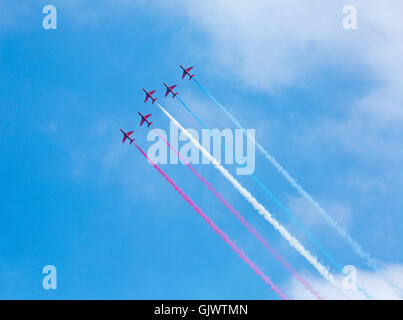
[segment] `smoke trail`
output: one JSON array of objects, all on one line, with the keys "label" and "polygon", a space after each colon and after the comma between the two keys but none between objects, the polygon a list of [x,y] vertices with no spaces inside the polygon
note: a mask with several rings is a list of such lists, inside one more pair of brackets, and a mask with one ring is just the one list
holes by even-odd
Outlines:
[{"label": "smoke trail", "polygon": [[363,258],[368,266],[374,269],[378,269],[378,265],[374,258],[372,258],[370,254],[364,251],[360,245],[348,235],[344,229],[320,206],[318,202],[313,199],[297,182],[277,161],[274,157],[267,152],[261,144],[256,141],[253,137],[248,134],[244,128],[232,114],[230,114],[224,106],[220,103],[194,78],[195,82],[204,93],[227,115],[238,128],[243,130],[244,134],[256,145],[259,150],[272,164],[287,181],[297,190],[299,194],[311,203],[318,211],[329,225],[336,230],[340,237],[344,239],[352,248],[356,254]]},{"label": "smoke trail", "polygon": [[[276,159],[265,150],[263,146],[259,143],[251,136],[250,136],[236,118],[230,114],[224,106],[206,89],[195,79],[193,79],[197,86],[229,117],[238,128],[242,129],[244,134],[257,146],[259,150],[272,164],[279,172],[298,192],[301,196],[311,203],[323,217],[327,224],[333,228],[341,238],[347,242],[356,254],[363,259],[368,267],[375,271],[379,271],[382,269],[379,262],[363,249],[360,244],[353,239],[351,237],[319,204],[311,195],[307,193],[289,173],[278,163]],[[386,281],[398,292],[401,297],[403,297],[402,293],[403,289],[391,279],[387,278]],[[367,297],[369,295],[362,291]]]},{"label": "smoke trail", "polygon": [[[325,249],[321,244],[301,223],[275,196],[263,182],[256,176],[252,172],[249,176],[266,195],[279,207],[281,211],[287,215],[289,219],[293,221],[293,222],[300,230],[316,247],[322,254],[324,254],[340,273],[343,273],[343,268],[341,264],[332,256],[330,252]],[[203,121],[199,119],[191,109],[191,108],[186,105],[183,100],[179,100],[180,102],[191,114],[199,123],[205,129],[210,131],[210,129],[205,125]],[[357,285],[357,289],[368,299],[371,298],[365,290]]]},{"label": "smoke trail", "polygon": [[219,162],[194,139],[192,135],[177,122],[157,101],[157,105],[174,124],[179,129],[184,133],[187,137],[202,153],[221,173],[255,209],[260,214],[270,223],[271,223],[276,230],[289,242],[291,246],[295,248],[301,255],[305,257],[308,262],[328,281],[341,291],[345,297],[345,294],[343,289],[326,267],[325,267],[306,249],[302,245],[297,239],[293,236],[267,211],[265,207],[258,202],[252,195],[252,194],[243,187],[225,168],[221,166]]},{"label": "smoke trail", "polygon": [[204,220],[215,232],[219,234],[222,239],[230,246],[232,250],[236,252],[244,262],[248,264],[256,274],[260,276],[265,282],[266,284],[270,286],[272,290],[278,294],[283,300],[288,300],[287,296],[278,288],[273,284],[269,277],[268,277],[261,271],[259,267],[254,264],[229,238],[219,227],[214,224],[214,223],[177,185],[162,171],[158,165],[154,163],[140,147],[136,144],[134,144],[136,147],[142,154],[154,167],[174,188],[189,204]]},{"label": "smoke trail", "polygon": [[[297,218],[293,216],[289,210],[282,204],[280,200],[275,197],[275,196],[263,182],[256,176],[252,173],[250,176],[253,181],[257,184],[259,188],[263,190],[266,195],[293,221],[302,232],[331,262],[336,268],[341,273],[343,268],[335,259],[311,234],[298,220]],[[192,111],[181,99],[180,102],[194,117],[202,126],[205,129],[210,130]]]},{"label": "smoke trail", "polygon": [[179,96],[177,98],[180,103],[181,103],[183,107],[188,110],[191,114],[199,123],[203,127],[207,129],[207,127],[205,125],[193,112],[182,100]]},{"label": "smoke trail", "polygon": [[215,189],[190,163],[186,161],[174,147],[160,134],[158,130],[151,125],[151,127],[157,134],[181,160],[199,179],[219,200],[230,212],[236,216],[236,217],[258,241],[260,241],[263,245],[292,275],[313,295],[318,299],[321,300],[323,299],[311,286],[308,282],[295,271],[288,262],[283,259],[267,242],[244,218],[239,212],[235,210],[231,204],[227,202],[219,192],[215,190]]}]

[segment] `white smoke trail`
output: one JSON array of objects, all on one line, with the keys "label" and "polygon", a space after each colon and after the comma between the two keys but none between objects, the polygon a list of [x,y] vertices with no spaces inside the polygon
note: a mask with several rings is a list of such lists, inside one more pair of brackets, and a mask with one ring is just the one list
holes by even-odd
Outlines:
[{"label": "white smoke trail", "polygon": [[220,164],[211,154],[200,145],[198,141],[171,116],[159,103],[155,103],[174,124],[177,128],[181,130],[185,135],[222,174],[254,208],[257,212],[265,218],[281,235],[284,238],[289,242],[291,246],[299,252],[323,277],[342,292],[344,296],[346,296],[343,288],[335,279],[328,269],[319,262],[316,257],[312,254],[293,236],[270,214],[268,210],[255,199],[252,194],[248,191],[224,168]]},{"label": "white smoke trail", "polygon": [[[258,149],[265,157],[278,171],[297,191],[304,198],[322,215],[328,225],[332,227],[341,238],[348,243],[356,254],[361,257],[370,268],[375,271],[380,271],[384,265],[371,256],[371,254],[365,251],[360,244],[356,241],[339,225],[337,221],[332,218],[309,193],[307,193],[297,181],[297,180],[290,175],[264,147],[251,136],[239,122],[216,98],[195,79],[194,82],[224,113],[225,113],[238,128],[242,130],[244,134],[252,143],[256,145]],[[395,280],[391,279],[387,276],[386,280],[397,292],[403,299],[403,289],[397,284]],[[363,295],[367,295],[363,291]]]},{"label": "white smoke trail", "polygon": [[375,259],[373,259],[369,253],[365,252],[359,244],[349,236],[343,228],[320,206],[318,202],[313,199],[297,182],[276,160],[276,159],[267,152],[253,137],[248,134],[250,140],[255,143],[255,144],[262,153],[285,178],[297,191],[315,207],[329,225],[334,228],[341,238],[342,237],[352,247],[355,252],[365,260],[368,266],[374,269],[378,269],[378,265]]},{"label": "white smoke trail", "polygon": [[379,270],[379,265],[375,259],[367,252],[364,251],[360,244],[353,239],[351,237],[319,204],[315,199],[302,188],[298,183],[277,161],[272,155],[268,153],[264,147],[252,137],[232,114],[208,91],[195,79],[193,80],[199,88],[229,117],[238,128],[242,129],[247,138],[256,145],[258,149],[265,157],[278,171],[298,192],[301,196],[311,203],[323,217],[328,225],[330,225],[338,234],[344,240],[351,246],[355,253],[365,260],[366,264],[375,271]]}]

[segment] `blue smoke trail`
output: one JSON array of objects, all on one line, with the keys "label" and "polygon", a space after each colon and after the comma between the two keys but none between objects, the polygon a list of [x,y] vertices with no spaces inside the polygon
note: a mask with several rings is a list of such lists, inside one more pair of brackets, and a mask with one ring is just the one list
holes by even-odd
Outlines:
[{"label": "blue smoke trail", "polygon": [[178,95],[177,97],[176,97],[178,100],[182,105],[182,106],[186,108],[191,114],[199,123],[203,128],[208,129],[206,125],[195,115],[192,111],[182,100]]},{"label": "blue smoke trail", "polygon": [[170,120],[188,139],[203,155],[222,175],[226,179],[230,182],[235,189],[250,203],[256,212],[260,215],[278,231],[283,238],[317,270],[322,276],[326,280],[338,289],[342,293],[344,297],[348,298],[343,288],[324,265],[321,264],[316,257],[299,242],[285,227],[277,221],[269,211],[260,203],[254,197],[250,192],[241,185],[239,181],[232,176],[220,163],[217,159],[210,154],[187,130],[183,128],[177,120],[173,117],[157,102],[157,105],[161,110]]},{"label": "blue smoke trail", "polygon": [[[292,215],[291,213],[281,202],[269,189],[259,178],[252,173],[249,177],[251,177],[254,181],[264,192],[279,208],[284,213],[298,226],[305,236],[307,236],[324,255],[329,259],[339,272],[342,272],[343,267],[333,257],[311,234],[308,230],[305,229],[303,225],[299,222],[297,218]],[[178,99],[183,106],[188,110],[201,125],[205,129],[211,131],[211,129],[206,126],[191,110],[183,101]]]},{"label": "blue smoke trail", "polygon": [[339,226],[337,222],[313,199],[281,165],[277,162],[275,158],[268,153],[261,144],[256,141],[249,135],[247,133],[242,125],[227,111],[225,107],[214,98],[195,78],[194,81],[205,94],[230,118],[237,127],[243,130],[244,134],[248,138],[254,143],[261,152],[284,177],[300,194],[304,198],[310,202],[319,212],[323,216],[325,220],[331,227],[335,229],[338,234],[353,248],[354,252],[363,258],[368,266],[373,269],[378,269],[378,265],[376,261],[372,258],[370,254],[365,252],[360,245],[349,236],[343,228]]},{"label": "blue smoke trail", "polygon": [[[229,117],[238,128],[243,130],[244,135],[252,141],[257,146],[259,150],[283,176],[299,193],[302,197],[309,201],[317,210],[328,224],[330,226],[336,231],[338,235],[350,245],[355,253],[363,259],[368,267],[369,267],[374,271],[378,271],[382,270],[380,265],[369,253],[364,251],[360,244],[353,240],[349,234],[320,206],[318,202],[313,199],[297,182],[277,161],[274,157],[267,152],[262,145],[253,138],[247,132],[235,117],[231,115],[222,104],[216,100],[214,96],[195,79],[193,79],[196,84],[204,93],[208,97]],[[397,285],[390,278],[385,279],[392,287],[398,291],[400,296],[402,296],[402,289]],[[368,295],[363,292],[366,296]]]},{"label": "blue smoke trail", "polygon": [[[290,220],[294,222],[294,223],[300,230],[316,247],[322,254],[328,258],[328,259],[341,274],[343,271],[343,267],[319,242],[299,221],[281,202],[258,177],[253,174],[249,175],[249,176],[258,186],[277,206],[281,211],[287,215]],[[195,119],[205,129],[210,131],[210,129],[205,125],[203,121],[199,119],[189,107],[178,97],[179,101],[186,110],[188,110]],[[229,112],[225,112],[236,124],[243,132],[245,134],[246,130],[240,124]],[[193,79],[200,88],[215,102],[219,104],[217,100],[210,94],[198,83],[196,79]],[[365,295],[368,299],[370,298],[364,289],[358,287],[359,291]]]}]

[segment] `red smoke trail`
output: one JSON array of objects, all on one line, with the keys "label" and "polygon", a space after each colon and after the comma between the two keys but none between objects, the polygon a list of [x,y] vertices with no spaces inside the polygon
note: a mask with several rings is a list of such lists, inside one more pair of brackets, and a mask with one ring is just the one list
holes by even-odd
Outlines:
[{"label": "red smoke trail", "polygon": [[292,274],[305,288],[319,300],[324,300],[311,286],[305,279],[296,272],[288,262],[283,259],[255,229],[248,223],[240,213],[233,208],[231,204],[227,202],[219,192],[202,176],[198,172],[190,163],[186,161],[174,147],[160,134],[158,130],[151,126],[151,127],[157,134],[170,148],[181,160],[200,180],[219,200],[228,210],[237,217],[237,218],[257,240],[261,242],[266,249]]},{"label": "red smoke trail", "polygon": [[154,163],[140,147],[136,144],[134,144],[136,147],[142,154],[154,167],[174,188],[192,207],[209,225],[213,230],[221,236],[221,237],[231,248],[234,251],[240,256],[242,260],[250,266],[256,274],[260,276],[271,288],[275,292],[284,300],[288,300],[288,297],[278,288],[271,282],[270,278],[263,273],[258,266],[257,266],[239,249],[219,227],[215,225],[213,221],[182,191],[160,168],[157,164]]}]

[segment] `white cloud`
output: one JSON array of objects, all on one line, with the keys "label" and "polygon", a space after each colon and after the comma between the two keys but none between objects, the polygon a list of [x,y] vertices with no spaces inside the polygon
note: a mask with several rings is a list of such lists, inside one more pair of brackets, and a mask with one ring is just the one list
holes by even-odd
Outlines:
[{"label": "white cloud", "polygon": [[[378,272],[370,272],[359,270],[357,274],[358,284],[369,295],[371,299],[381,300],[386,299],[401,299],[398,292],[395,288],[398,287],[403,287],[403,265],[394,265]],[[328,282],[316,277],[309,276],[305,278],[311,283],[312,287],[316,290],[326,299],[345,299],[340,292],[328,283]],[[304,289],[299,282],[292,278],[290,278],[288,285],[290,294],[288,295],[293,299],[312,299],[311,294]],[[350,299],[364,299],[365,297],[362,293],[356,290],[350,289],[345,291]],[[343,277],[339,276],[337,280],[342,281]],[[389,284],[393,281],[393,285]]]},{"label": "white cloud", "polygon": [[194,43],[191,47],[193,57],[211,66],[210,74],[235,79],[242,82],[247,87],[271,93],[279,89],[290,86],[304,86],[311,76],[325,67],[346,70],[347,74],[360,73],[373,87],[356,101],[338,101],[343,104],[350,103],[343,118],[333,119],[331,113],[316,130],[316,138],[320,143],[329,137],[333,143],[342,144],[347,150],[371,160],[374,155],[381,160],[390,159],[402,154],[396,151],[402,150],[403,94],[403,36],[402,1],[396,0],[381,2],[374,0],[359,1],[355,0],[349,2],[358,8],[358,30],[344,30],[342,26],[344,1],[320,2],[311,0],[263,1],[259,0],[239,1],[224,0],[188,1],[179,0],[160,5],[171,7],[177,12],[179,5],[185,8],[184,13],[189,19],[191,25],[207,36],[199,50],[198,57],[194,55]]},{"label": "white cloud", "polygon": [[[241,79],[245,84],[262,89],[270,90],[280,85],[290,84],[303,74],[306,69],[316,61],[315,55],[319,52],[326,49],[328,41],[322,43],[320,47],[314,44],[323,38],[334,42],[330,29],[342,29],[338,26],[341,18],[339,12],[334,5],[309,5],[309,1],[269,2],[265,1],[209,1],[180,1],[186,9],[192,23],[203,31],[208,33],[209,46],[203,47],[204,51],[203,58],[212,63],[222,65],[228,75],[234,75]],[[328,19],[330,14],[334,19]]]},{"label": "white cloud", "polygon": [[[344,1],[320,2],[313,0],[296,0],[274,1],[257,0],[241,1],[224,0],[218,1],[177,0],[167,1],[155,0],[155,10],[169,10],[173,15],[186,16],[189,22],[183,29],[197,29],[207,35],[197,49],[191,38],[194,34],[186,32],[187,39],[183,39],[183,43],[195,56],[211,66],[211,72],[230,78],[235,77],[247,86],[269,92],[288,86],[301,86],[316,71],[325,66],[331,66],[357,72],[366,71],[377,85],[375,89],[358,101],[350,118],[369,114],[373,123],[380,125],[403,120],[403,95],[400,89],[403,83],[403,22],[401,15],[403,4],[402,0],[391,0],[386,3],[375,0],[352,0],[348,3],[358,7],[358,30],[344,30],[342,26]],[[111,14],[115,20],[124,11],[136,10],[136,7],[150,6],[149,2],[142,0],[121,0],[113,2],[76,1],[56,2],[62,11],[71,18],[68,23],[93,24],[109,19]],[[34,11],[28,5],[14,4],[10,1],[5,5],[0,4],[2,23],[6,26],[18,21],[23,22],[22,15],[34,15]]]},{"label": "white cloud", "polygon": [[213,0],[201,1],[178,0],[166,5],[176,8],[178,3],[184,6],[192,24],[208,34],[208,46],[204,48],[204,58],[224,65],[229,73],[237,75],[248,84],[271,90],[273,86],[287,84],[310,71],[310,68],[319,66],[324,63],[322,54],[325,54],[325,63],[336,62],[345,64],[359,61],[364,62],[376,70],[385,73],[386,66],[390,76],[401,78],[392,66],[396,61],[396,50],[402,50],[402,45],[397,40],[402,34],[402,20],[399,13],[403,3],[397,0],[388,2],[387,6],[376,1],[351,1],[358,6],[359,20],[358,31],[346,31],[342,27],[344,1],[336,1],[323,3],[311,0],[266,1],[252,0],[247,2],[226,0],[217,2]]}]

